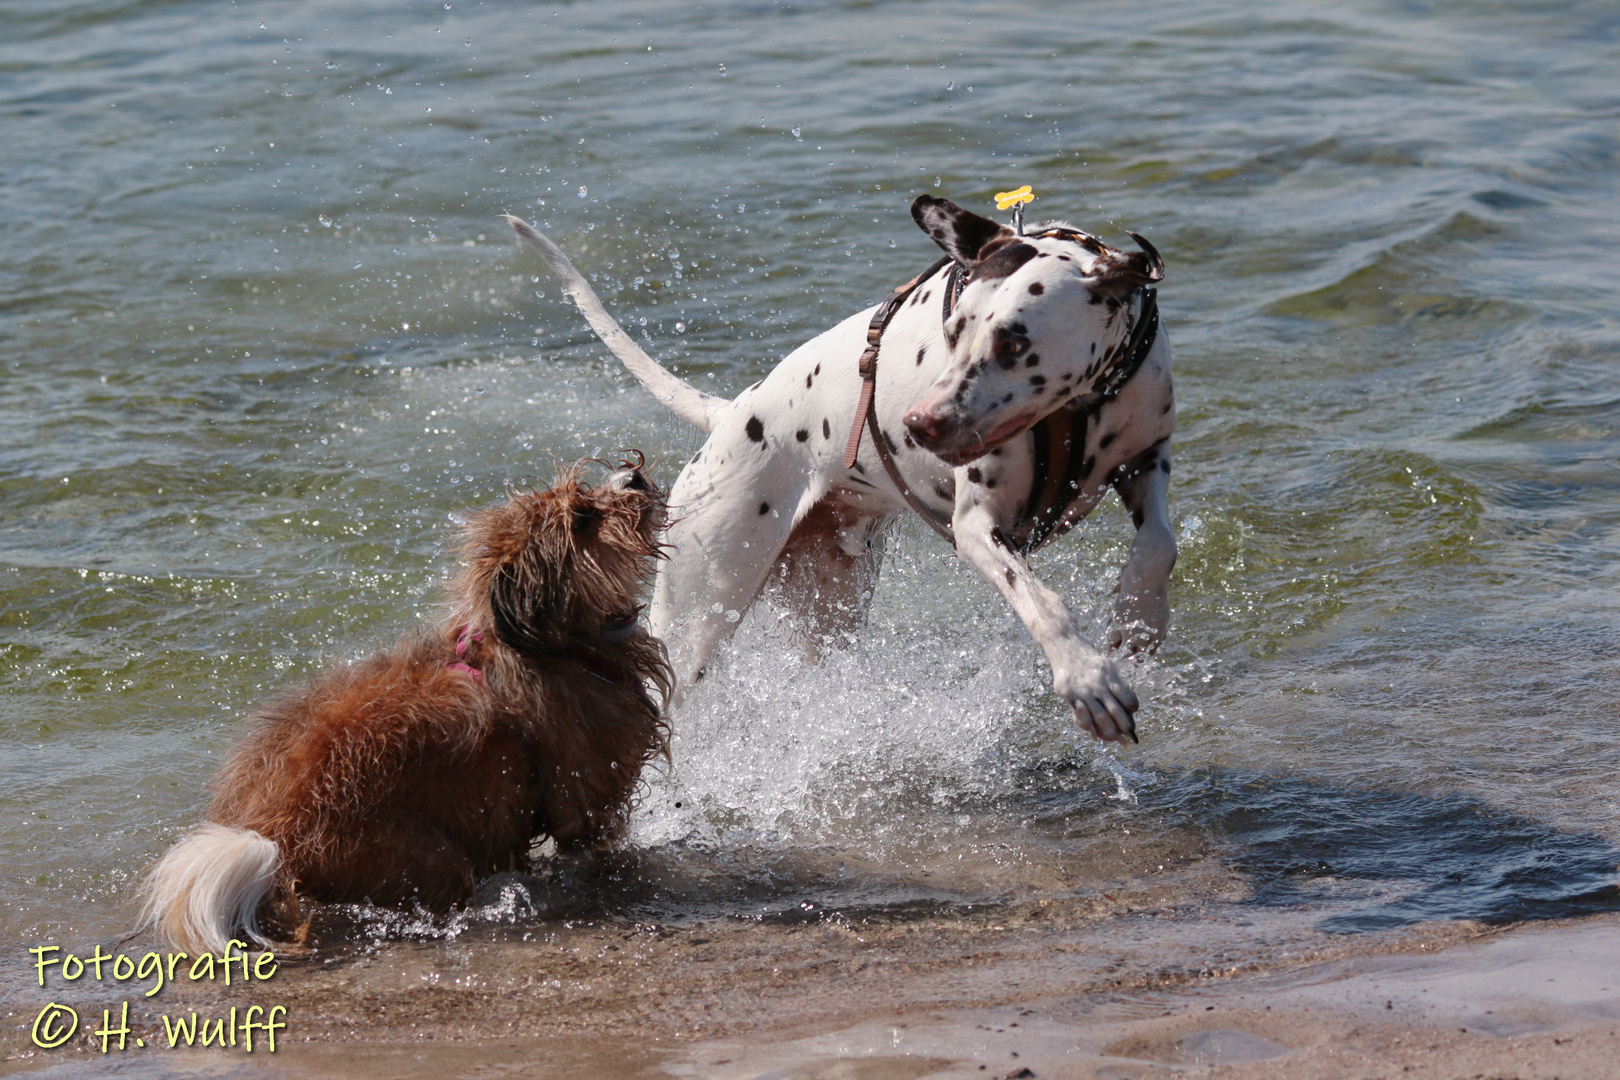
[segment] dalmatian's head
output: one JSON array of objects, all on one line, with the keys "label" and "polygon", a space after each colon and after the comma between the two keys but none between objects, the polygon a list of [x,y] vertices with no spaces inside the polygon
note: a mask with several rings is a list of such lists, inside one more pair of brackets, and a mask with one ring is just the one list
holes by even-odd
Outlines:
[{"label": "dalmatian's head", "polygon": [[944,370],[903,418],[915,441],[953,466],[972,461],[1025,432],[1042,417],[1093,387],[1108,361],[1128,337],[1130,298],[1137,288],[1163,279],[1163,263],[1150,244],[1131,233],[1143,251],[1124,253],[1074,228],[1058,224],[1032,226],[1024,236],[945,200],[923,194],[912,203],[913,219],[961,266],[969,281],[943,328],[950,356]]}]

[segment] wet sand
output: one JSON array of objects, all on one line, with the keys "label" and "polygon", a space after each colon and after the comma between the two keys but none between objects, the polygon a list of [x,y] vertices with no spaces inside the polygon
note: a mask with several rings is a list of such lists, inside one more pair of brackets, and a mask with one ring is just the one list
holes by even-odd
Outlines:
[{"label": "wet sand", "polygon": [[[1099,911],[1094,903],[1047,902],[930,919],[645,926],[515,927],[445,942],[387,944],[334,962],[291,965],[251,991],[175,983],[154,1003],[136,1001],[131,1019],[150,1047],[102,1056],[83,1042],[51,1052],[30,1052],[26,1029],[39,1003],[14,998],[5,1005],[3,1074],[39,1070],[40,1076],[533,1077],[897,1080],[927,1076],[1130,1078],[1194,1069],[1201,1075],[1253,1078],[1409,1076],[1611,1078],[1620,1049],[1620,915],[1494,931],[1463,922],[1351,937],[1316,933],[1302,914],[1298,926],[1267,924],[1265,940],[1242,946],[1246,920],[1212,914],[1155,915],[1150,909]],[[290,1027],[276,1054],[175,1052],[149,1048],[164,1042],[157,1012],[220,1012],[232,1006],[285,1004]]]}]

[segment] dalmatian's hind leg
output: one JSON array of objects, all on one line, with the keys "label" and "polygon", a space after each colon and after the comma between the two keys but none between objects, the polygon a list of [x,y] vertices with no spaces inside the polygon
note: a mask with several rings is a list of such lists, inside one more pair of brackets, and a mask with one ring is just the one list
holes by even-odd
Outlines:
[{"label": "dalmatian's hind leg", "polygon": [[875,586],[882,553],[883,518],[864,514],[831,498],[824,498],[795,526],[770,575],[766,593],[788,610],[791,620],[790,629],[813,663],[827,646],[840,644],[863,625]]}]

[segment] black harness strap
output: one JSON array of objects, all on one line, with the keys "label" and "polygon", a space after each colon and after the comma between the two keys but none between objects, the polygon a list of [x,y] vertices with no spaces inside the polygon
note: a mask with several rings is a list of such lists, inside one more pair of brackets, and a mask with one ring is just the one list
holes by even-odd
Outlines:
[{"label": "black harness strap", "polygon": [[1089,424],[1104,404],[1116,397],[1138,372],[1156,340],[1160,322],[1155,289],[1142,288],[1142,307],[1126,341],[1106,363],[1094,390],[1065,405],[1034,426],[1033,478],[1023,517],[1014,530],[1023,551],[1032,552],[1069,527],[1064,518],[1096,465],[1094,460],[1085,457]]}]

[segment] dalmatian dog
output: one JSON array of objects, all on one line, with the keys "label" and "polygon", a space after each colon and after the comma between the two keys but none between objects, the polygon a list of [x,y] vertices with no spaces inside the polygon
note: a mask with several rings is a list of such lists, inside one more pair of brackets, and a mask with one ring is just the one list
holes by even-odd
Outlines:
[{"label": "dalmatian dog", "polygon": [[794,350],[764,379],[730,400],[702,392],[651,360],[609,316],[585,280],[556,245],[519,218],[506,217],[518,235],[541,254],[600,338],[663,404],[711,435],[673,484],[667,561],[657,575],[648,629],[667,643],[680,685],[690,687],[751,604],[772,582],[791,611],[826,633],[857,628],[873,588],[883,524],[908,510],[924,517],[1002,594],[1051,662],[1054,692],[1071,706],[1078,726],[1100,740],[1136,740],[1134,715],[1140,705],[1114,658],[1087,639],[1073,611],[1031,571],[1025,555],[1083,518],[1112,487],[1130,512],[1137,530],[1119,581],[1108,645],[1121,654],[1156,650],[1168,622],[1167,582],[1177,554],[1167,504],[1174,416],[1169,352],[1151,287],[1164,273],[1152,245],[1132,234],[1141,251],[1126,253],[1061,222],[1032,226],[1026,234],[925,194],[912,203],[913,218],[948,256],[877,308],[859,313]]}]

